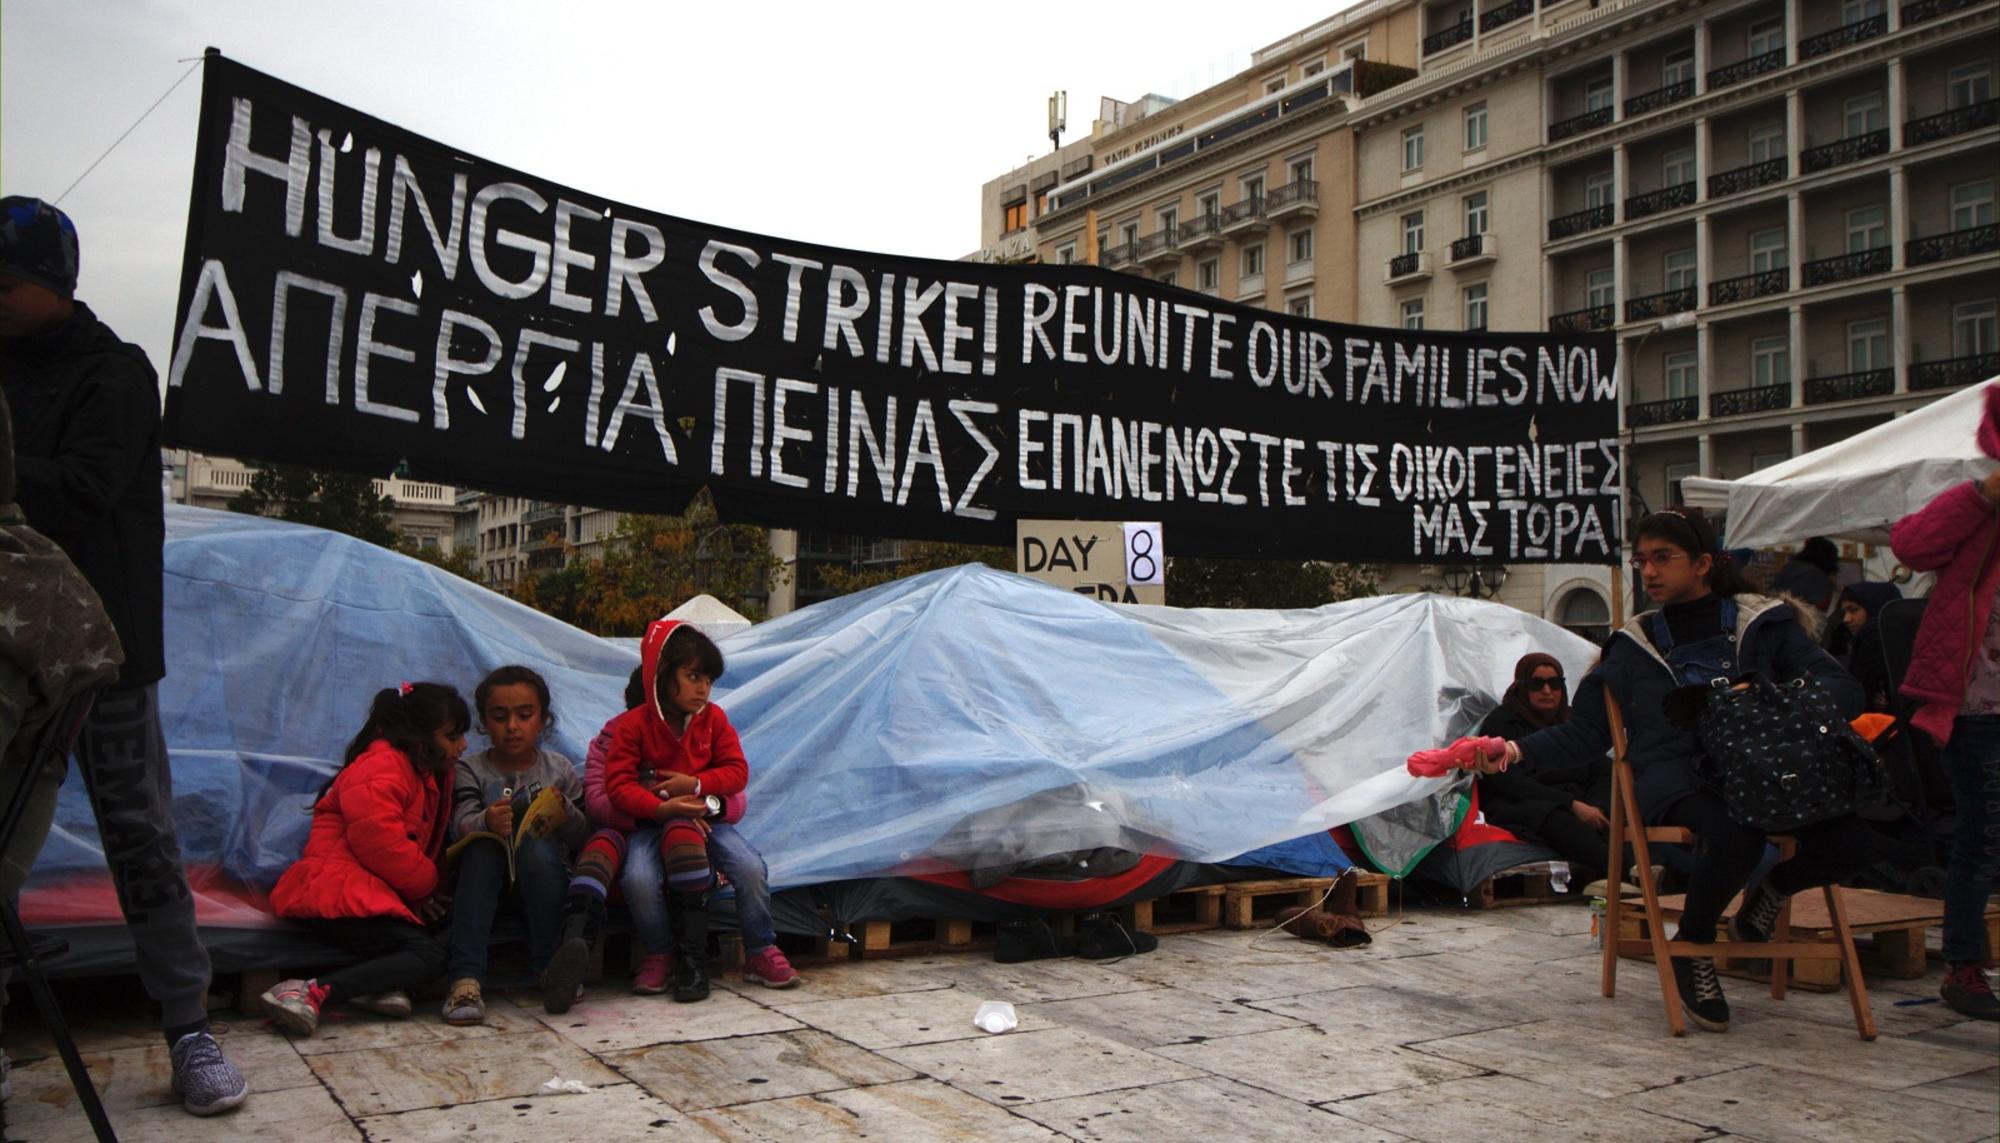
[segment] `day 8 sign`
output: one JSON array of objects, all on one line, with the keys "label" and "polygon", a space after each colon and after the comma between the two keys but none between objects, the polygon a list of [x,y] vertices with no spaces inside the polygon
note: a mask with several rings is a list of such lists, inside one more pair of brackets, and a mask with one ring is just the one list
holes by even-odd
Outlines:
[{"label": "day 8 sign", "polygon": [[1016,568],[1035,579],[1105,601],[1164,605],[1165,556],[1159,523],[1022,520],[1017,525]]}]

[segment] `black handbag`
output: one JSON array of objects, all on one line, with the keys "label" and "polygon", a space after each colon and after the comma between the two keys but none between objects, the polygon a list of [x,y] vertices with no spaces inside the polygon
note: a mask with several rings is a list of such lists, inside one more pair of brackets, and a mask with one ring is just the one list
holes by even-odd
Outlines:
[{"label": "black handbag", "polygon": [[1876,806],[1885,799],[1888,784],[1885,768],[1875,749],[1852,728],[1831,692],[1814,678],[1805,677],[1781,684],[1754,675],[1734,680],[1719,680],[1708,689],[1696,734],[1730,816],[1739,823],[1768,832],[1782,832]]}]

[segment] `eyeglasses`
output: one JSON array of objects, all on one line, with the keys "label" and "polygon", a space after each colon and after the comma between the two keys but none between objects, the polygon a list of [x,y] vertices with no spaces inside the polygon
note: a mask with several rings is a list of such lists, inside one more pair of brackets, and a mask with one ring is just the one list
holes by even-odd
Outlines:
[{"label": "eyeglasses", "polygon": [[1663,568],[1675,559],[1691,558],[1686,552],[1672,551],[1660,551],[1650,555],[1642,554],[1637,555],[1628,561],[1628,566],[1634,571],[1643,572],[1649,565],[1656,568]]},{"label": "eyeglasses", "polygon": [[1563,691],[1567,683],[1563,676],[1556,676],[1551,678],[1536,677],[1525,681],[1525,689],[1531,692],[1545,689],[1550,690]]}]

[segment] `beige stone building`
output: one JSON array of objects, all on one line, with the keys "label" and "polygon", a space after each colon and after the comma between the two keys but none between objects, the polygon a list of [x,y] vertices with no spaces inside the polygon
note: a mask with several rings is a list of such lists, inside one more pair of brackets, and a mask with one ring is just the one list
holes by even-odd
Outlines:
[{"label": "beige stone building", "polygon": [[[373,481],[376,493],[392,500],[391,520],[395,528],[411,543],[419,547],[451,552],[456,542],[457,494],[452,486],[393,477]],[[229,501],[249,489],[255,471],[236,459],[175,450],[168,452],[168,496],[173,502],[211,509],[226,509]]]}]

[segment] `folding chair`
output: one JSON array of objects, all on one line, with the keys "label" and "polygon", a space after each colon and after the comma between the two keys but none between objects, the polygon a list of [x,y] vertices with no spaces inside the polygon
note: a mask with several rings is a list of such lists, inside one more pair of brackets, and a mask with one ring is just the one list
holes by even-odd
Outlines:
[{"label": "folding chair", "polygon": [[[1652,877],[1641,877],[1642,912],[1647,931],[1644,939],[1624,939],[1621,925],[1627,910],[1621,892],[1607,894],[1605,931],[1602,946],[1602,996],[1614,997],[1619,957],[1651,953],[1657,969],[1670,1032],[1677,1037],[1685,1035],[1686,1023],[1670,959],[1675,956],[1768,958],[1771,964],[1770,994],[1777,999],[1785,998],[1791,959],[1838,959],[1842,966],[1858,1033],[1864,1042],[1877,1038],[1860,965],[1838,886],[1828,885],[1823,888],[1835,939],[1830,943],[1791,940],[1789,901],[1780,913],[1771,942],[1718,941],[1711,943],[1667,940],[1657,885]],[[1682,827],[1646,826],[1639,807],[1627,750],[1627,735],[1617,699],[1607,693],[1605,697],[1614,753],[1608,869],[1623,869],[1621,858],[1628,839],[1641,870],[1651,869],[1649,842],[1695,845],[1696,834]],[[1795,839],[1771,834],[1785,857],[1796,849]]]},{"label": "folding chair", "polygon": [[[96,1138],[103,1143],[115,1143],[116,1136],[45,975],[41,962],[68,951],[68,942],[53,936],[31,936],[22,926],[14,899],[0,899],[0,927],[4,927],[8,948],[0,957],[0,965],[21,969],[38,1010],[57,1047],[67,1073]],[[76,697],[55,712],[37,736],[28,753],[25,772],[10,801],[0,811],[0,851],[11,842],[32,797],[36,777],[46,767],[65,767],[96,694],[90,691]]]}]

